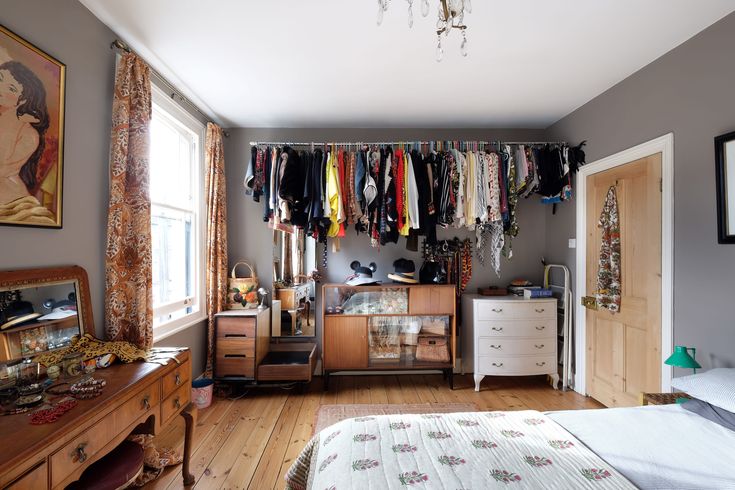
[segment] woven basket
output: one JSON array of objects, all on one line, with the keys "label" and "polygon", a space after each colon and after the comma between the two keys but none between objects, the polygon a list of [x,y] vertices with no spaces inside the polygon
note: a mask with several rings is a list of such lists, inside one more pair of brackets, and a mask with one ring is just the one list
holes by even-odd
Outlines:
[{"label": "woven basket", "polygon": [[[240,261],[235,264],[232,270],[231,276],[228,280],[227,309],[243,309],[256,308],[258,305],[258,298],[257,294],[258,284],[258,279],[252,267],[244,261]],[[238,265],[245,265],[250,271],[250,277],[237,277],[236,270]]]}]

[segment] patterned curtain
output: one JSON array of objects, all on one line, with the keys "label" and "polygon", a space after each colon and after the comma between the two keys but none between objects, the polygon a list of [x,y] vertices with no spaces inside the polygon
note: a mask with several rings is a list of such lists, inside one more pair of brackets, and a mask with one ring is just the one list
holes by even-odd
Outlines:
[{"label": "patterned curtain", "polygon": [[129,53],[121,57],[116,74],[113,104],[110,159],[110,200],[109,204],[106,257],[106,284],[105,311],[106,333],[109,340],[126,340],[143,349],[149,349],[153,342],[152,319],[151,206],[149,192],[149,129],[151,117],[151,87],[149,67],[136,55]]},{"label": "patterned curtain", "polygon": [[208,123],[206,132],[205,153],[206,166],[205,185],[205,196],[207,207],[207,236],[206,251],[207,255],[206,272],[206,297],[208,320],[208,339],[206,372],[211,374],[213,365],[214,315],[225,308],[227,295],[227,282],[228,274],[226,212],[225,166],[222,137],[222,129],[216,124]]}]

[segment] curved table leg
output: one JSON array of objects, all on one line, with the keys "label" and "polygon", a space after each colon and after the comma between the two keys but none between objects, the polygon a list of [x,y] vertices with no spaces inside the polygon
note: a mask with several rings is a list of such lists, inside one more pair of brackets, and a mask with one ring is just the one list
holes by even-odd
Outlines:
[{"label": "curved table leg", "polygon": [[480,390],[480,384],[484,377],[483,375],[478,374],[474,374],[475,390],[477,392],[481,391]]},{"label": "curved table leg", "polygon": [[192,486],[195,482],[195,478],[190,472],[190,468],[189,468],[195,422],[197,411],[196,407],[191,403],[181,411],[180,415],[184,418],[185,424],[184,450],[182,468],[183,481],[185,486]]}]

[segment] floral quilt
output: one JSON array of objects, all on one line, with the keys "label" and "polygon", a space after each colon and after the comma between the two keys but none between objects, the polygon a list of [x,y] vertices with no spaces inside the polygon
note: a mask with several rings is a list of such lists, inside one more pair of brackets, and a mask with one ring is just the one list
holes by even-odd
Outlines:
[{"label": "floral quilt", "polygon": [[514,412],[479,412],[413,415],[384,415],[347,419],[325,429],[311,439],[285,476],[288,490],[387,489],[424,488],[459,489],[509,488],[514,489],[635,489],[629,481],[554,421],[538,411],[518,411]]}]

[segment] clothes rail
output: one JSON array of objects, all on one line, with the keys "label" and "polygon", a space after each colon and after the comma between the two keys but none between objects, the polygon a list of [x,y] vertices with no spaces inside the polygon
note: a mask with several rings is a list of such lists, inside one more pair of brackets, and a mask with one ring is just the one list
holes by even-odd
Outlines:
[{"label": "clothes rail", "polygon": [[250,146],[270,145],[275,146],[323,146],[327,145],[344,146],[375,145],[413,145],[446,144],[450,145],[455,144],[467,146],[476,145],[489,145],[502,144],[531,146],[542,145],[563,145],[567,143],[563,141],[509,141],[499,140],[491,141],[469,140],[443,140],[421,141],[412,141],[407,140],[403,141],[358,142],[299,142],[277,141],[251,141]]}]

